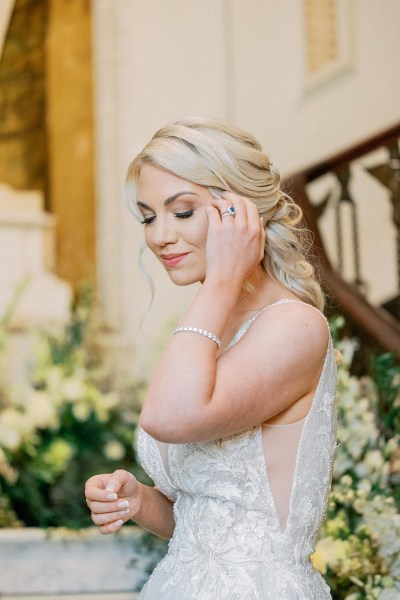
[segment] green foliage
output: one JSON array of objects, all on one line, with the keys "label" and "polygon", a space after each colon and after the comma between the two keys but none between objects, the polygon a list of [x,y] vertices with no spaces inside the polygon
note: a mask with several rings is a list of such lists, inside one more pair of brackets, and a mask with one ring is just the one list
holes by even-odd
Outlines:
[{"label": "green foliage", "polygon": [[[83,286],[72,309],[69,325],[39,332],[29,386],[16,390],[0,382],[0,526],[58,526],[78,528],[92,524],[83,497],[84,481],[93,474],[113,471],[116,467],[131,470],[142,481],[149,482],[136,461],[133,447],[141,401],[145,387],[144,382],[122,382],[108,366],[100,341],[93,292],[90,286]],[[338,446],[327,514],[312,559],[331,587],[334,600],[394,600],[400,593],[400,367],[392,354],[382,354],[374,359],[370,376],[357,377],[350,373],[357,342],[340,336],[345,320],[338,316],[331,321],[331,328],[335,346],[342,353],[342,362],[338,367],[337,395],[338,417]],[[152,567],[165,554],[167,543],[144,531],[135,550],[146,554]],[[0,322],[0,351],[6,348],[6,333],[9,314]]]},{"label": "green foliage", "polygon": [[333,483],[328,506],[327,517],[322,527],[313,560],[315,566],[321,571],[332,590],[333,600],[394,600],[400,596],[400,527],[399,500],[400,468],[398,415],[399,401],[399,366],[392,355],[384,354],[374,359],[372,371],[373,377],[366,376],[359,378],[350,373],[354,352],[358,345],[356,341],[346,338],[340,339],[340,330],[344,323],[343,317],[339,317],[331,324],[336,348],[342,353],[342,362],[338,367],[337,393],[339,446],[337,450],[333,476]]},{"label": "green foliage", "polygon": [[56,526],[79,528],[91,524],[89,512],[84,501],[83,488],[85,480],[93,474],[111,472],[117,468],[127,468],[145,482],[146,477],[136,462],[133,445],[144,386],[141,382],[123,384],[108,367],[99,339],[99,329],[96,320],[95,300],[91,286],[86,285],[81,287],[77,300],[72,308],[70,321],[65,327],[54,327],[38,333],[30,386],[17,390],[3,384],[0,395],[0,526],[26,525],[43,527]]},{"label": "green foliage", "polygon": [[394,353],[385,353],[375,358],[372,365],[372,374],[377,386],[379,400],[377,408],[378,412],[377,416],[381,425],[382,432],[387,439],[400,432],[400,365],[396,360]]}]

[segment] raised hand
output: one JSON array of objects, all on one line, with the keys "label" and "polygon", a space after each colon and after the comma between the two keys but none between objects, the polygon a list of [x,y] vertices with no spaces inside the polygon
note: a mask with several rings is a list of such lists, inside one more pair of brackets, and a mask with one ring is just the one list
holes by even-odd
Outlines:
[{"label": "raised hand", "polygon": [[141,485],[132,474],[124,470],[117,470],[113,473],[96,475],[86,481],[85,490],[86,501],[91,513],[92,522],[99,527],[100,533],[105,534],[114,533],[128,520],[134,518],[135,514],[139,512],[141,499]]},{"label": "raised hand", "polygon": [[[207,262],[206,277],[216,276],[218,278],[226,279],[237,278],[242,280],[263,260],[265,244],[265,232],[262,220],[258,213],[256,205],[246,198],[230,192],[223,192],[221,198],[213,200],[212,206],[207,207],[209,225],[206,248],[206,258]],[[231,216],[232,206],[234,210],[234,216]]]}]

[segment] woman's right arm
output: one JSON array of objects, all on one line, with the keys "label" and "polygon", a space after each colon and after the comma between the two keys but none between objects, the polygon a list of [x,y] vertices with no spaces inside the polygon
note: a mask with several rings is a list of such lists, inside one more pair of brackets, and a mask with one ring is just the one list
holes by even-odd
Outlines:
[{"label": "woman's right arm", "polygon": [[99,527],[100,533],[105,534],[114,533],[127,521],[131,519],[151,532],[163,538],[169,539],[172,535],[175,527],[175,522],[173,514],[173,503],[157,488],[151,487],[138,482],[134,475],[124,470],[118,470],[111,474],[104,474],[93,476],[86,482],[85,489],[86,501],[91,512],[92,521]]}]

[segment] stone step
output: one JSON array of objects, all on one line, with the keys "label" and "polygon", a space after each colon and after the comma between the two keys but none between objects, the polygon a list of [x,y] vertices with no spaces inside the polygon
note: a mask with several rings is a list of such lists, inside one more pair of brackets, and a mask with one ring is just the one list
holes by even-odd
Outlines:
[{"label": "stone step", "polygon": [[44,530],[24,528],[18,529],[0,529],[0,600],[132,600],[138,596],[134,592],[142,587],[150,555],[145,550],[138,553],[138,540],[142,530],[134,526],[126,526],[116,534],[108,536],[101,536],[96,528],[78,531],[60,530]]},{"label": "stone step", "polygon": [[139,595],[135,593],[120,593],[116,592],[116,593],[76,594],[46,595],[37,595],[36,593],[29,595],[0,595],[0,600],[135,600]]}]

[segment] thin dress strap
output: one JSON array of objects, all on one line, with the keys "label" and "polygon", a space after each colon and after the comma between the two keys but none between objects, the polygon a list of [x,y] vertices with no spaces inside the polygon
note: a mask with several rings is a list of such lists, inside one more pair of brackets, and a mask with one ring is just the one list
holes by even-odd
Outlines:
[{"label": "thin dress strap", "polygon": [[327,324],[329,330],[329,325],[328,321],[323,313],[319,309],[312,305],[308,303],[304,302],[300,300],[289,298],[284,298],[264,307],[255,315],[250,319],[244,323],[236,333],[225,349],[223,350],[222,354],[239,341],[243,336],[256,319],[264,312],[269,309],[273,307],[281,304],[292,303],[296,303],[303,304],[312,308],[318,312],[325,320]]}]

